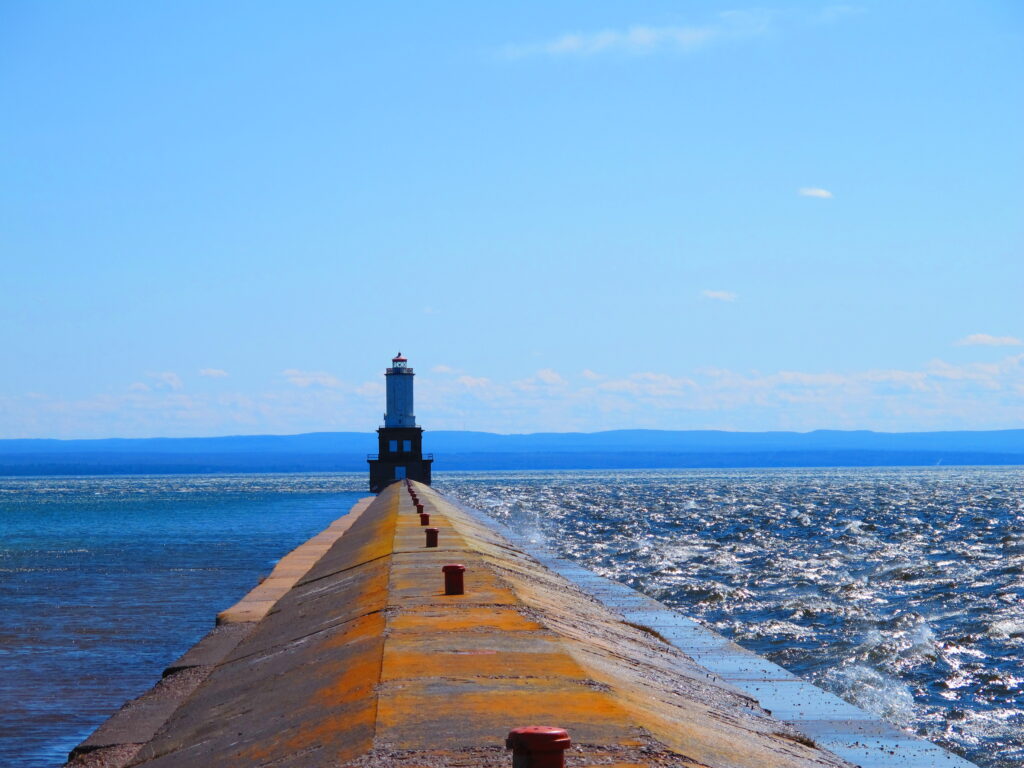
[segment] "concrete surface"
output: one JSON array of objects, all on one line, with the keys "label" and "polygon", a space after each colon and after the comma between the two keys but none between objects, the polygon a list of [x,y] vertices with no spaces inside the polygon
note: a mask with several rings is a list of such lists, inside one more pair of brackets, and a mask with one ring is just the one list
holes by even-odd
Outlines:
[{"label": "concrete surface", "polygon": [[[852,764],[821,747],[853,723],[873,723],[857,737],[878,738],[877,745],[897,744],[879,722],[839,701],[826,707],[799,681],[705,630],[648,598],[540,551],[533,557],[482,514],[458,507],[428,487],[412,483],[439,533],[439,548],[429,548],[405,484],[398,482],[349,515],[281,561],[279,568],[244,600],[218,617],[219,627],[171,667],[163,681],[104,725],[72,755],[71,766],[231,767],[405,766],[409,768],[511,765],[503,740],[513,727],[537,724],[563,726],[572,734],[569,766],[684,766],[710,768],[848,768]],[[445,596],[441,566],[455,561],[466,566],[464,595]],[[757,701],[761,694],[780,710],[774,718]],[[133,707],[147,713],[134,719],[121,713]],[[171,687],[175,695],[147,701]],[[938,765],[888,762],[865,765]]]}]

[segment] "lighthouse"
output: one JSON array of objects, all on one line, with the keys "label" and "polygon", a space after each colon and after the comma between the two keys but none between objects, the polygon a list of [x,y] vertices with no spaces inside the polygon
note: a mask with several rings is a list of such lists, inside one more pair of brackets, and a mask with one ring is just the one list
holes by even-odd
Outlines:
[{"label": "lighthouse", "polygon": [[413,384],[414,372],[408,365],[408,360],[399,353],[392,361],[392,366],[386,370],[386,410],[384,421],[384,428],[411,427],[416,428],[413,401]]},{"label": "lighthouse", "polygon": [[414,371],[408,364],[408,360],[399,352],[392,360],[385,373],[386,385],[386,411],[384,415],[384,425],[377,430],[379,449],[378,453],[368,456],[371,492],[378,493],[391,483],[406,478],[427,484],[431,482],[432,454],[422,454],[422,430],[415,422],[413,389]]}]

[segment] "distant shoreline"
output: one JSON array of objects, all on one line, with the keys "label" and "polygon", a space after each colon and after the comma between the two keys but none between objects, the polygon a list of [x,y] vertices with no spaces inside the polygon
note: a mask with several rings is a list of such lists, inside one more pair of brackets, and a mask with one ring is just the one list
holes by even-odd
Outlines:
[{"label": "distant shoreline", "polygon": [[[1024,430],[899,433],[883,433],[866,431],[760,432],[625,430],[589,433],[545,433],[516,435],[427,430],[424,447],[436,454],[436,471],[800,468],[969,466],[1024,466]],[[366,458],[376,447],[373,433],[338,432],[283,436],[77,440],[0,440],[0,475],[17,476],[326,472],[366,470]]]}]

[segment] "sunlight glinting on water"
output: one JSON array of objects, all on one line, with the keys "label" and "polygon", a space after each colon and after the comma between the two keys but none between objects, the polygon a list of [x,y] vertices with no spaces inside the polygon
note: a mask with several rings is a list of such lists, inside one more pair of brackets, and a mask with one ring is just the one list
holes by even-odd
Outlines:
[{"label": "sunlight glinting on water", "polygon": [[437,480],[438,488],[506,523],[537,532],[564,555],[680,609],[749,648],[858,705],[991,768],[1019,766],[1024,758],[1024,471],[1017,469],[770,470],[470,474],[447,474]]}]

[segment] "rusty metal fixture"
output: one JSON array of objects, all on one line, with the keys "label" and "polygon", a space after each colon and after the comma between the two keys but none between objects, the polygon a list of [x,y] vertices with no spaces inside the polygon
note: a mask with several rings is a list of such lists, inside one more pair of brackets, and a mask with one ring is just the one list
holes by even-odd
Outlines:
[{"label": "rusty metal fixture", "polygon": [[425,532],[426,534],[426,541],[425,546],[429,548],[438,546],[438,535],[439,529],[435,527],[428,527]]},{"label": "rusty metal fixture", "polygon": [[513,768],[565,768],[564,753],[572,744],[566,729],[548,726],[528,726],[514,729],[509,733],[506,742],[506,748],[513,751]]},{"label": "rusty metal fixture", "polygon": [[419,513],[420,521],[421,526],[428,526],[430,523],[430,517],[429,513]]},{"label": "rusty metal fixture", "polygon": [[422,514],[424,513],[424,505],[421,503],[416,503],[415,506],[417,513]]},{"label": "rusty metal fixture", "polygon": [[448,564],[442,567],[445,583],[445,595],[460,595],[464,594],[464,578],[465,566],[460,564]]}]

